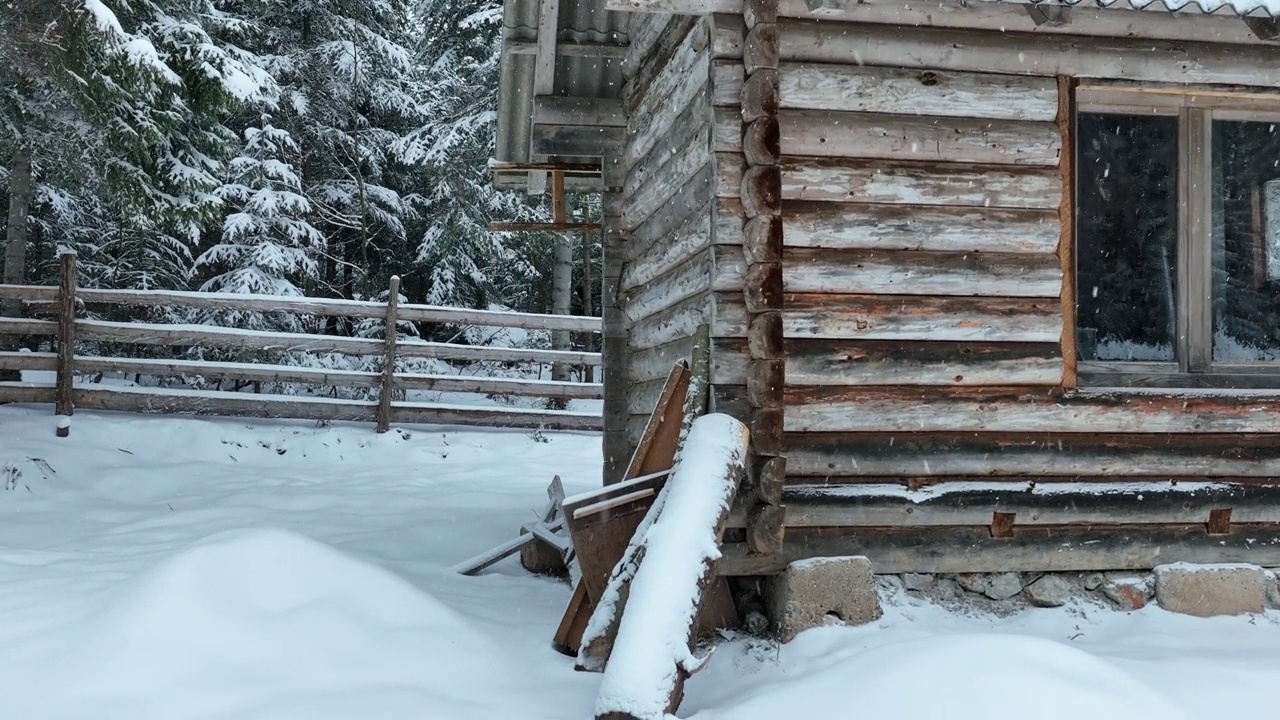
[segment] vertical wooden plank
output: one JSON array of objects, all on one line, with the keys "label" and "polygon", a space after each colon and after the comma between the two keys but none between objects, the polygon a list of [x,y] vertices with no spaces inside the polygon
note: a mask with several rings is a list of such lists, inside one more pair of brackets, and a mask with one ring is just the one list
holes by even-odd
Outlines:
[{"label": "vertical wooden plank", "polygon": [[1180,304],[1185,310],[1185,320],[1179,318],[1179,328],[1185,327],[1187,342],[1187,359],[1178,361],[1187,373],[1203,373],[1210,369],[1213,349],[1212,334],[1212,279],[1213,257],[1212,232],[1213,206],[1212,132],[1211,111],[1185,107],[1181,112],[1179,129],[1181,158],[1179,177],[1181,181],[1178,191],[1185,215],[1185,231],[1179,228],[1179,275],[1185,279],[1185,300]]},{"label": "vertical wooden plank", "polygon": [[1058,115],[1057,120],[1062,139],[1062,148],[1059,166],[1063,185],[1062,199],[1059,212],[1061,228],[1058,251],[1062,272],[1062,288],[1060,294],[1063,328],[1060,342],[1063,366],[1062,387],[1073,388],[1078,384],[1077,316],[1075,249],[1075,213],[1074,190],[1075,185],[1076,117],[1074,98],[1074,79],[1061,75],[1058,79]]},{"label": "vertical wooden plank", "polygon": [[[604,389],[603,416],[603,482],[607,485],[621,480],[633,452],[625,431],[628,419],[627,396],[630,382],[627,360],[629,352],[629,331],[621,304],[620,281],[622,270],[626,262],[626,237],[621,228],[621,193],[617,190],[621,182],[606,175],[605,190],[602,196],[602,292],[601,300],[602,332],[602,368]],[[606,159],[606,166],[617,166],[616,162]]]},{"label": "vertical wooden plank", "polygon": [[[539,7],[539,14],[537,32],[537,45],[535,57],[533,97],[551,95],[554,91],[555,67],[559,10],[559,0],[541,0]],[[545,192],[547,176],[545,171],[530,170],[527,190],[530,195],[540,195]],[[540,159],[531,155],[530,160],[534,161]]]},{"label": "vertical wooden plank", "polygon": [[376,433],[384,433],[389,430],[392,398],[394,390],[394,376],[397,336],[397,322],[400,282],[399,276],[393,276],[390,281],[386,318],[384,353],[382,378],[376,422]]},{"label": "vertical wooden plank", "polygon": [[1253,286],[1255,290],[1262,289],[1267,281],[1267,267],[1265,233],[1262,203],[1262,186],[1256,182],[1251,189],[1251,221],[1253,248]]},{"label": "vertical wooden plank", "polygon": [[60,255],[61,269],[58,314],[58,344],[55,395],[56,433],[57,437],[69,437],[70,419],[73,414],[74,356],[74,341],[76,298],[76,255],[73,251]]}]

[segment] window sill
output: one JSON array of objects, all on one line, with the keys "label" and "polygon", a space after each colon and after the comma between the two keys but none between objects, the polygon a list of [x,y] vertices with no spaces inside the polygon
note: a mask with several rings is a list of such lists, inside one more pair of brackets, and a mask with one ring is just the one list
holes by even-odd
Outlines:
[{"label": "window sill", "polygon": [[1245,394],[1258,395],[1280,395],[1280,364],[1266,364],[1219,366],[1209,372],[1199,373],[1179,372],[1176,363],[1154,362],[1081,362],[1078,367],[1078,384],[1081,392],[1116,393],[1223,395]]}]

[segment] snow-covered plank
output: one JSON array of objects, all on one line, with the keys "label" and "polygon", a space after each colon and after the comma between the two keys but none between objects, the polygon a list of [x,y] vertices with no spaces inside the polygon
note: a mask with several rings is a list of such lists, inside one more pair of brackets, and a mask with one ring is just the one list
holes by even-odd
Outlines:
[{"label": "snow-covered plank", "polygon": [[583,383],[530,379],[490,377],[465,377],[452,375],[396,374],[396,386],[403,389],[429,391],[474,393],[574,399],[603,399],[603,385],[599,383]]},{"label": "snow-covered plank", "polygon": [[54,390],[53,386],[32,383],[12,382],[0,382],[0,403],[52,403],[54,398]]},{"label": "snow-covered plank", "polygon": [[56,369],[56,353],[44,353],[9,351],[0,351],[0,370],[33,370],[50,371]]},{"label": "snow-covered plank", "polygon": [[46,336],[55,335],[57,331],[57,325],[56,321],[0,317],[0,336],[9,335],[23,335]]},{"label": "snow-covered plank", "polygon": [[18,300],[30,302],[53,302],[57,300],[59,288],[52,286],[10,285],[0,284],[0,300]]},{"label": "snow-covered plank", "polygon": [[596,707],[596,717],[627,717],[639,720],[660,720],[677,709],[685,679],[706,660],[692,655],[691,646],[704,593],[713,578],[726,518],[745,469],[749,438],[745,425],[726,415],[712,414],[695,419],[685,440],[677,466],[662,493],[655,519],[636,534],[643,546],[631,581],[623,586],[611,582],[611,593],[602,599],[584,637],[584,646],[605,636],[616,620],[616,637],[608,654]]},{"label": "snow-covered plank", "polygon": [[169,359],[131,358],[114,358],[91,356],[76,356],[75,367],[78,373],[120,373],[159,376],[197,376],[249,382],[274,382],[349,387],[376,387],[379,383],[379,374],[370,372],[262,364]]}]

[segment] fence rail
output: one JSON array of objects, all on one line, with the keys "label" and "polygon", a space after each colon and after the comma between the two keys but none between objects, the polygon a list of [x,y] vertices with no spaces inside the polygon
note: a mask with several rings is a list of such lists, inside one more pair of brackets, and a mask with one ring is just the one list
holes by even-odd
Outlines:
[{"label": "fence rail", "polygon": [[[438,423],[520,428],[599,430],[601,414],[551,409],[500,407],[414,402],[404,399],[407,392],[440,392],[542,398],[557,402],[603,398],[600,383],[407,372],[396,368],[397,359],[436,359],[452,361],[600,366],[602,357],[596,352],[463,345],[398,337],[397,323],[442,324],[592,333],[601,333],[601,318],[466,309],[398,303],[398,278],[393,278],[387,303],[362,301],[165,291],[79,289],[75,284],[75,254],[63,254],[60,286],[0,285],[0,300],[21,301],[29,317],[0,318],[0,347],[10,336],[54,337],[56,352],[0,351],[0,370],[54,372],[54,384],[0,382],[0,402],[55,403],[58,416],[70,416],[75,408],[154,413],[376,422],[381,433],[393,423]],[[383,339],[299,333],[256,331],[214,326],[102,321],[77,317],[89,305],[181,308],[240,312],[286,312],[300,315],[384,320],[386,329]],[[269,363],[115,357],[74,354],[75,343],[92,341],[134,345],[258,351],[305,351],[379,358],[381,368],[378,372],[290,366]],[[272,383],[369,390],[376,401],[233,391],[115,386],[76,381],[76,376],[116,373],[163,378],[188,377],[253,384]]]}]

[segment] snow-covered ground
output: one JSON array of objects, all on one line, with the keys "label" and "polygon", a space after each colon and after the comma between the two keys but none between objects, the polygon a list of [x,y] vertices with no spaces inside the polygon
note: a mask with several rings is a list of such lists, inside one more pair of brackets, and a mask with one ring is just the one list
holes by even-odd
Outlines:
[{"label": "snow-covered ground", "polygon": [[[376,436],[369,427],[77,414],[70,439],[56,440],[48,407],[0,407],[0,662],[0,718],[187,719],[588,718],[601,676],[576,672],[548,643],[570,593],[566,584],[525,574],[512,559],[473,579],[449,573],[449,565],[508,539],[542,507],[551,475],[560,474],[570,494],[598,483],[599,439],[588,435],[548,433],[544,442],[528,433],[416,428]],[[688,687],[681,715],[712,718],[985,718],[1006,711],[1038,718],[1081,717],[1085,711],[1172,717],[1271,717],[1280,680],[1280,623],[1268,617],[1197,620],[1151,608],[1128,615],[1089,605],[1019,613],[1005,618],[951,613],[888,588],[885,618],[869,627],[814,629],[782,648],[756,639],[727,642]]]}]

